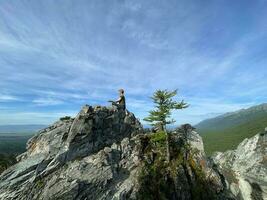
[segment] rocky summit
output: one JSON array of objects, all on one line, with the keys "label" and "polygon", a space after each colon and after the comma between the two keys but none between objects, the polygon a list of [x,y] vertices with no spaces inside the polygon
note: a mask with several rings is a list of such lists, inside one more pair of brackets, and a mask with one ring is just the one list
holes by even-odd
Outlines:
[{"label": "rocky summit", "polygon": [[[40,131],[28,141],[26,152],[17,157],[18,163],[3,172],[0,177],[0,200],[21,199],[25,200],[38,199],[47,200],[52,199],[81,200],[140,199],[148,200],[175,199],[187,200],[194,199],[236,199],[228,190],[224,177],[217,169],[213,168],[214,163],[206,158],[201,137],[189,124],[184,125],[167,135],[163,132],[144,134],[142,126],[132,113],[110,107],[103,107],[99,106],[93,107],[86,104],[75,118],[66,117],[62,118],[51,126]],[[166,153],[168,144],[169,153]]]}]

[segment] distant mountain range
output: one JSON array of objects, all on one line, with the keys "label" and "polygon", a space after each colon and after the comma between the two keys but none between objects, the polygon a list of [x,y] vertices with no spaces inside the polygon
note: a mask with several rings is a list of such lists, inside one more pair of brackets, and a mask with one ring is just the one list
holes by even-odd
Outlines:
[{"label": "distant mountain range", "polygon": [[0,125],[0,133],[33,133],[37,131],[46,127],[48,125],[33,124],[30,124],[26,125]]},{"label": "distant mountain range", "polygon": [[253,136],[264,129],[267,125],[267,103],[252,107],[251,108],[239,110],[239,111],[229,113],[210,119],[205,120],[201,122],[195,126],[200,134],[202,135],[207,153],[210,154],[216,151],[224,151],[236,148],[238,144],[246,138]]}]

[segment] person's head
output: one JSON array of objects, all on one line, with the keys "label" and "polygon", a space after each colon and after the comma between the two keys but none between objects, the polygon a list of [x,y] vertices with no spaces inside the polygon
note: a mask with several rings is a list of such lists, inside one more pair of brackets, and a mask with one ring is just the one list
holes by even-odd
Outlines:
[{"label": "person's head", "polygon": [[119,91],[119,95],[124,95],[124,90],[122,89],[117,90]]}]

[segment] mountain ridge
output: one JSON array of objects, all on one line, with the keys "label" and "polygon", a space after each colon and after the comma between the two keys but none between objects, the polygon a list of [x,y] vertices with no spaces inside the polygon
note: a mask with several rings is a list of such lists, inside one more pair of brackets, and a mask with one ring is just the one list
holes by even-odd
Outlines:
[{"label": "mountain ridge", "polygon": [[228,112],[224,114],[220,115],[219,116],[203,120],[194,126],[198,128],[203,128],[203,124],[209,123],[209,124],[213,122],[215,120],[220,120],[225,118],[234,116],[239,115],[246,115],[252,112],[258,111],[262,111],[267,113],[267,103],[264,103],[257,105],[244,109],[237,110],[232,112]]},{"label": "mountain ridge", "polygon": [[267,104],[265,103],[259,105],[233,112],[222,115],[218,117],[202,121],[197,125],[195,126],[200,134],[202,135],[206,151],[210,155],[216,151],[224,151],[236,148],[238,144],[244,140],[245,138],[249,138],[253,136],[265,128],[267,123]]}]

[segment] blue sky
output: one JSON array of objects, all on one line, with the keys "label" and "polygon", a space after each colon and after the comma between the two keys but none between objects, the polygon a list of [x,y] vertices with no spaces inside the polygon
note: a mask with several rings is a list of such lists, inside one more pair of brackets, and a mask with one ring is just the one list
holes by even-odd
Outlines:
[{"label": "blue sky", "polygon": [[98,105],[108,105],[107,100],[117,98],[117,89],[122,88],[126,89],[126,94],[128,109],[136,114],[138,118],[143,119],[152,107],[149,97],[157,89],[179,89],[178,100],[183,99],[191,105],[188,109],[173,113],[177,123],[189,122],[194,124],[202,120],[227,112],[259,104],[267,101],[267,0],[239,0],[231,1],[215,0],[211,1],[207,0],[171,0],[167,1],[157,0],[108,0],[4,0],[0,0],[0,124],[49,124],[58,118],[65,115],[75,115],[83,104]]}]

